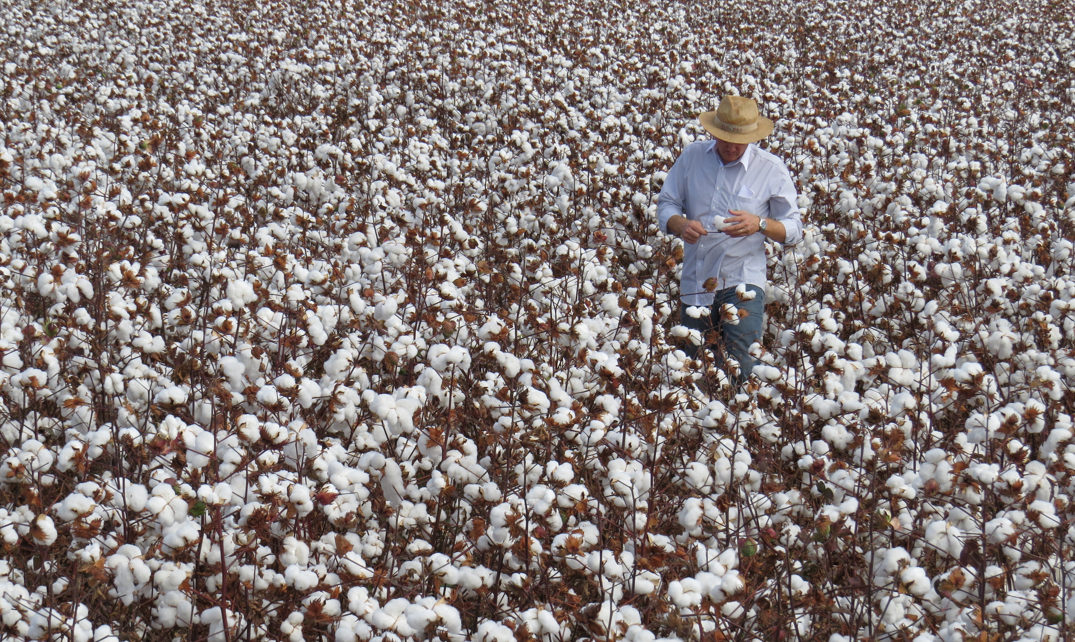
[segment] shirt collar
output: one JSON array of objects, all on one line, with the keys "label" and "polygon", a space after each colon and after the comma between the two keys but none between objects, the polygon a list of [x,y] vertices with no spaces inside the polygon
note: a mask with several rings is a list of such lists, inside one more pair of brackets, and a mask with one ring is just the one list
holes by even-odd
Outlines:
[{"label": "shirt collar", "polygon": [[[742,164],[744,170],[748,170],[754,147],[754,144],[749,144],[746,150],[738,160],[728,165],[732,165],[738,163]],[[718,154],[716,147],[716,143],[714,140],[707,151],[717,156],[718,160],[723,164],[723,161]]]}]

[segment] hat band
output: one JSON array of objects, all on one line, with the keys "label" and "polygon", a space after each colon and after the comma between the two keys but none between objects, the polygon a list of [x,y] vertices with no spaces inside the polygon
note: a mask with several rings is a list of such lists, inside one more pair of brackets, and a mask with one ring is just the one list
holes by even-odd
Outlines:
[{"label": "hat band", "polygon": [[719,116],[715,116],[714,119],[719,129],[735,134],[747,134],[755,131],[758,127],[758,122],[756,121],[748,125],[733,125],[722,120]]}]

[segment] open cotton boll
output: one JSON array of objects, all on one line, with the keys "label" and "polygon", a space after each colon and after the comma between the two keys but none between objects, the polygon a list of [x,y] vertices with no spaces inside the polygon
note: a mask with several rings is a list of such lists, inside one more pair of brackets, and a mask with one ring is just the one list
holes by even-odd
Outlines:
[{"label": "open cotton boll", "polygon": [[187,465],[193,469],[200,469],[210,464],[210,457],[214,454],[216,445],[214,435],[194,426],[189,426],[183,433],[183,438],[187,451]]},{"label": "open cotton boll", "polygon": [[314,508],[310,488],[304,484],[292,484],[288,498],[289,504],[294,507],[298,515],[301,517],[308,515]]},{"label": "open cotton boll", "polygon": [[229,281],[226,291],[227,296],[234,309],[238,310],[244,308],[249,304],[257,301],[258,296],[252,285],[247,281],[238,279],[234,279]]},{"label": "open cotton boll", "polygon": [[738,570],[729,570],[721,577],[720,590],[729,595],[733,595],[738,593],[743,590],[745,584]]},{"label": "open cotton boll", "polygon": [[122,483],[122,493],[113,493],[113,504],[118,505],[125,506],[127,510],[135,513],[140,512],[145,509],[149,498],[149,492],[145,485],[128,482]]},{"label": "open cotton boll", "polygon": [[700,584],[692,579],[689,579],[681,581],[673,581],[669,583],[667,591],[668,598],[679,608],[684,609],[700,605],[703,596],[700,591]]},{"label": "open cotton boll", "polygon": [[323,392],[319,384],[308,378],[302,378],[298,385],[298,390],[297,399],[299,403],[303,408],[308,409],[313,405],[315,401],[321,398]]},{"label": "open cotton boll", "polygon": [[925,541],[938,550],[958,559],[963,550],[962,531],[954,525],[943,520],[934,520],[927,526],[924,537]]},{"label": "open cotton boll", "polygon": [[387,297],[382,301],[376,304],[374,310],[374,318],[381,321],[385,321],[394,316],[398,310],[398,304],[395,299],[391,297]]},{"label": "open cotton boll", "polygon": [[108,557],[105,563],[105,567],[113,572],[113,587],[108,594],[118,599],[125,605],[130,605],[138,598],[143,588],[150,584],[152,577],[152,571],[142,558],[142,551],[133,545],[126,545],[119,547],[116,553]]},{"label": "open cotton boll", "polygon": [[756,291],[748,289],[746,285],[741,284],[736,287],[735,292],[739,301],[749,301],[754,299],[757,295]]},{"label": "open cotton boll", "polygon": [[894,547],[887,549],[879,549],[874,557],[874,569],[875,575],[881,578],[898,572],[912,563],[911,556],[904,547]]},{"label": "open cotton boll", "polygon": [[546,515],[556,503],[556,493],[551,489],[543,485],[536,485],[527,493],[526,500],[527,505],[536,515]]},{"label": "open cotton boll", "polygon": [[709,316],[710,312],[709,308],[705,306],[689,306],[686,310],[688,316],[692,318],[699,319]]},{"label": "open cotton boll", "polygon": [[385,500],[393,507],[399,506],[405,494],[405,486],[400,466],[392,459],[385,460],[380,483]]},{"label": "open cotton boll", "polygon": [[175,405],[180,405],[186,403],[188,396],[188,391],[179,386],[169,386],[157,393],[154,397],[154,404]]},{"label": "open cotton boll", "polygon": [[186,548],[192,546],[198,542],[201,535],[198,524],[190,520],[171,525],[162,530],[163,537],[162,542],[163,550],[171,554]]},{"label": "open cotton boll", "polygon": [[712,483],[712,476],[709,467],[699,462],[690,462],[684,469],[681,474],[687,485],[692,488],[704,493],[708,493]]},{"label": "open cotton boll", "polygon": [[381,630],[391,630],[405,638],[415,635],[418,631],[409,625],[404,613],[411,602],[404,598],[395,598],[366,617],[367,621],[375,628]]},{"label": "open cotton boll", "polygon": [[908,410],[914,409],[917,405],[917,401],[912,393],[903,391],[896,394],[890,402],[889,409],[889,417],[896,417]]},{"label": "open cotton boll", "polygon": [[200,614],[200,622],[209,626],[209,634],[206,642],[224,642],[229,638],[224,629],[226,621],[228,631],[234,639],[238,632],[245,628],[244,619],[239,613],[216,606],[203,610]]},{"label": "open cotton boll", "polygon": [[50,546],[56,541],[58,534],[54,523],[51,517],[42,514],[35,517],[30,526],[29,533],[36,544],[43,546]]},{"label": "open cotton boll", "polygon": [[489,620],[484,620],[479,623],[473,638],[475,642],[515,642],[515,635],[514,630],[505,625],[495,621]]},{"label": "open cotton boll", "polygon": [[900,580],[909,592],[915,596],[922,597],[932,589],[932,585],[928,576],[923,568],[914,566],[903,570],[900,575]]},{"label": "open cotton boll", "polygon": [[444,344],[435,344],[428,350],[428,357],[431,366],[439,372],[444,372],[453,366],[463,370],[469,370],[471,363],[471,358],[469,352],[465,347],[459,346],[454,346],[450,347]]},{"label": "open cotton boll", "polygon": [[69,495],[53,509],[56,514],[62,521],[67,522],[92,513],[96,507],[94,500],[78,492]]},{"label": "open cotton boll", "polygon": [[1028,516],[1035,520],[1033,516],[1036,512],[1036,520],[1041,527],[1045,529],[1053,529],[1058,527],[1061,523],[1061,518],[1056,515],[1056,507],[1051,501],[1037,500],[1030,504],[1028,508]]},{"label": "open cotton boll", "polygon": [[984,531],[990,542],[994,544],[998,544],[1005,541],[1012,535],[1016,534],[1016,529],[1011,520],[1004,517],[998,517],[986,523]]}]

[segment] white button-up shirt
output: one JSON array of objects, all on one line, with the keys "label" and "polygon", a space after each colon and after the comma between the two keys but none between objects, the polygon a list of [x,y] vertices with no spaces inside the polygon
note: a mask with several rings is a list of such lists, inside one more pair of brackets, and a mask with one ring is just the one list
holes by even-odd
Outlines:
[{"label": "white button-up shirt", "polygon": [[782,222],[786,232],[785,244],[794,244],[802,238],[802,225],[794,184],[785,163],[776,156],[751,144],[737,161],[725,165],[719,155],[714,141],[700,141],[688,145],[669,171],[659,197],[657,213],[660,229],[667,233],[669,219],[676,215],[703,222],[709,234],[693,244],[685,243],[680,288],[682,301],[688,305],[712,305],[714,294],[704,290],[705,280],[717,276],[717,290],[744,284],[765,288],[766,274],[765,236],[760,232],[745,237],[733,238],[717,231],[712,219],[730,217],[729,210],[741,210]]}]

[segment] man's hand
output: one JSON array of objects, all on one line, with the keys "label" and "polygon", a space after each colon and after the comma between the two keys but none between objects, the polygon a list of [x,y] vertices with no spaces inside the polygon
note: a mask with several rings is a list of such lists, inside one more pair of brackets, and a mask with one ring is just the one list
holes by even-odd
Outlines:
[{"label": "man's hand", "polygon": [[760,217],[745,211],[739,210],[729,210],[730,217],[725,218],[725,225],[722,232],[732,237],[743,237],[752,235],[760,230]]},{"label": "man's hand", "polygon": [[695,220],[691,220],[679,215],[671,217],[668,222],[668,230],[680,237],[685,243],[694,244],[703,236],[707,236],[708,233],[700,222]]},{"label": "man's hand", "polygon": [[[725,225],[722,232],[732,237],[745,237],[760,232],[761,217],[742,210],[729,210],[730,217],[725,219]],[[766,237],[779,243],[784,243],[786,239],[786,228],[780,221],[773,219],[768,219],[767,228],[762,234]]]}]

